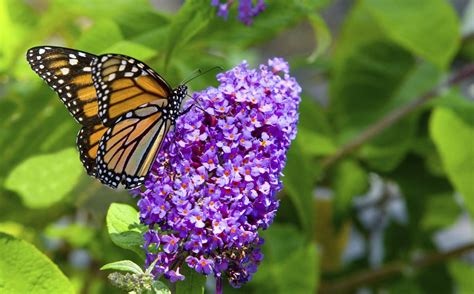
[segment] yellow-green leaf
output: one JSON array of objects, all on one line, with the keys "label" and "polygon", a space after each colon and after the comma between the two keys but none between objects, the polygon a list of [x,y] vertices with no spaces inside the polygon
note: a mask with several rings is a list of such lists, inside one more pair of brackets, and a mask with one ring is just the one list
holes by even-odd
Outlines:
[{"label": "yellow-green leaf", "polygon": [[19,293],[52,294],[56,293],[61,294],[74,293],[72,285],[66,277],[55,264],[50,261],[45,255],[32,245],[22,240],[0,233],[0,293]]},{"label": "yellow-green leaf", "polygon": [[26,206],[33,208],[42,208],[47,207],[62,200],[74,187],[78,181],[83,169],[77,151],[72,148],[68,148],[56,153],[36,156],[27,159],[14,168],[8,176],[5,182],[5,187],[19,194]]},{"label": "yellow-green leaf", "polygon": [[436,145],[437,149],[440,154],[444,168],[445,168],[449,178],[458,192],[462,195],[465,205],[473,217],[474,215],[474,186],[473,182],[474,176],[474,125],[463,120],[451,110],[444,108],[437,108],[432,115],[430,123],[430,134]]}]

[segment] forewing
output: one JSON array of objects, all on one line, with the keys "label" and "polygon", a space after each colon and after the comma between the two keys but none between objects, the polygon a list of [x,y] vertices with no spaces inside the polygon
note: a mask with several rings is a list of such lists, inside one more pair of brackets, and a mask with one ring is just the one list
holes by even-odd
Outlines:
[{"label": "forewing", "polygon": [[100,140],[105,133],[108,129],[108,128],[99,123],[100,124],[94,125],[84,126],[79,132],[77,136],[77,145],[80,155],[80,159],[88,174],[92,176],[97,177],[96,165],[96,161],[99,144]]},{"label": "forewing", "polygon": [[98,105],[96,91],[93,85],[92,74],[92,62],[98,57],[92,54],[67,48],[46,46],[30,48],[27,53],[27,59],[31,67],[59,96],[69,111],[80,124],[88,125],[97,123]]},{"label": "forewing", "polygon": [[126,189],[130,189],[140,186],[144,181],[170,127],[170,121],[163,118],[159,104],[151,103],[142,106],[125,114],[116,120],[115,124],[108,130],[100,141],[97,159],[97,174],[101,182],[114,188],[123,185]]},{"label": "forewing", "polygon": [[99,116],[104,125],[111,127],[117,119],[126,113],[132,111],[145,104],[153,101],[161,107],[165,107],[168,103],[171,91],[170,87],[164,79],[145,64],[128,56],[120,55],[108,54],[100,56],[93,64],[93,78],[99,100]]}]

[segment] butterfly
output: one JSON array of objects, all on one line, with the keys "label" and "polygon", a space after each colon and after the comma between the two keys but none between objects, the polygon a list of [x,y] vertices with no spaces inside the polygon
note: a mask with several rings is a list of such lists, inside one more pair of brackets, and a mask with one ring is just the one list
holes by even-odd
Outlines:
[{"label": "butterfly", "polygon": [[80,155],[80,159],[88,174],[98,179],[103,183],[113,188],[122,187],[126,189],[133,189],[143,184],[166,136],[178,117],[188,111],[189,109],[181,111],[181,104],[187,94],[187,86],[182,84],[174,89],[157,73],[142,62],[128,56],[116,54],[95,55],[90,53],[67,48],[48,46],[32,47],[27,52],[26,57],[31,67],[58,95],[70,113],[82,126],[77,136],[77,145]]}]

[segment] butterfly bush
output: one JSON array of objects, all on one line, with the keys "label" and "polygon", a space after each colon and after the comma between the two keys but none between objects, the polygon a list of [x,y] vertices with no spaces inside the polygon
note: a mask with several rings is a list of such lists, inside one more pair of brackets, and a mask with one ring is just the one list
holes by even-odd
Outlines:
[{"label": "butterfly bush", "polygon": [[[238,9],[239,13],[238,17],[243,23],[247,25],[251,25],[253,21],[253,17],[257,16],[260,13],[265,9],[265,4],[263,0],[257,0],[255,4],[253,0],[240,0]],[[228,0],[223,2],[220,0],[211,0],[211,5],[216,6],[218,10],[217,14],[223,18],[227,19],[229,12],[229,10],[235,0]]]},{"label": "butterfly bush", "polygon": [[250,69],[246,61],[227,72],[216,76],[220,85],[194,94],[193,100],[188,100],[184,108],[194,104],[190,111],[178,118],[175,128],[169,133],[140,194],[139,206],[141,222],[147,225],[149,230],[144,234],[147,266],[157,260],[153,273],[156,276],[163,275],[172,281],[183,280],[182,269],[185,265],[204,275],[212,274],[220,281],[224,277],[236,288],[251,279],[263,257],[260,248],[264,240],[259,235],[259,229],[266,229],[272,222],[279,204],[275,194],[283,187],[280,178],[286,159],[286,154],[291,142],[295,138],[301,89],[295,79],[290,76],[288,64],[281,58],[268,60],[268,65],[262,65],[257,69]]}]

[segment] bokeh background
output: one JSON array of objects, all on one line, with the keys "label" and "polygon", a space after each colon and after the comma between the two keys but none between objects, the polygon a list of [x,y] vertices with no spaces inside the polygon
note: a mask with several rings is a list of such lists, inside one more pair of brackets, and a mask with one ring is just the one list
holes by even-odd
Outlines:
[{"label": "bokeh background", "polygon": [[[253,25],[246,26],[237,20],[235,6],[227,21],[218,17],[209,0],[120,0],[116,1],[94,0],[0,0],[0,231],[31,243],[55,263],[71,282],[78,293],[121,293],[107,281],[107,273],[98,269],[105,263],[126,259],[142,264],[140,257],[133,252],[116,246],[109,237],[105,219],[110,203],[117,202],[135,205],[136,201],[128,194],[107,189],[84,172],[75,149],[75,136],[79,128],[57,97],[30,69],[24,57],[27,48],[38,45],[66,46],[98,54],[109,52],[127,54],[144,61],[163,75],[173,86],[196,70],[219,66],[228,69],[247,59],[253,67],[276,55],[290,61],[291,71],[303,88],[299,133],[289,153],[279,213],[272,227],[263,234],[265,259],[253,280],[241,289],[225,288],[227,293],[474,293],[474,69],[474,1],[456,0],[267,0],[267,9],[255,19]],[[196,91],[216,83],[213,73],[191,81],[189,86]]]}]

